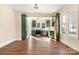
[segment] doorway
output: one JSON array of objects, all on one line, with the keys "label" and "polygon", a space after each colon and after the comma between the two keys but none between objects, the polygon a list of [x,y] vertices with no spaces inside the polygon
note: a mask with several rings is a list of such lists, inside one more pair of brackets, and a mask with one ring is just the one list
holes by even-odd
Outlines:
[{"label": "doorway", "polygon": [[[49,18],[42,18],[42,17],[39,17],[39,19],[38,20],[40,20],[40,21],[35,20],[37,19],[37,17],[29,17],[27,19],[30,19],[30,26],[29,26],[29,22],[26,21],[26,15],[24,14],[21,15],[21,25],[22,25],[22,40],[25,40],[27,38],[28,35],[30,37],[30,36],[36,36],[37,34],[40,34],[41,36],[44,36],[44,35],[50,38],[53,38],[54,39],[54,36],[56,36],[56,41],[60,41],[60,13],[57,13],[55,14],[55,24],[51,21],[52,20],[52,18],[50,19]],[[55,26],[56,27],[55,30],[53,28],[51,28],[51,26]],[[40,19],[46,19],[44,21],[43,20],[41,21]],[[28,31],[27,31],[27,27],[28,27]],[[30,32],[29,32],[29,28],[30,28]],[[26,33],[29,32],[30,34]],[[56,34],[54,35],[55,32]],[[39,23],[41,23],[39,24]],[[42,21],[43,21],[43,22]],[[50,29],[51,28],[51,29]]]}]

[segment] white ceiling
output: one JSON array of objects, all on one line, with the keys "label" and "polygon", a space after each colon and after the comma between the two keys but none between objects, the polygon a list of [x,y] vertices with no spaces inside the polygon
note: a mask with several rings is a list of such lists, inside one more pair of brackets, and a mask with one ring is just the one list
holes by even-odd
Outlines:
[{"label": "white ceiling", "polygon": [[33,13],[52,13],[63,7],[63,4],[38,4],[39,9],[38,7],[38,9],[34,9],[34,4],[9,4],[9,6],[15,10],[20,11]]}]

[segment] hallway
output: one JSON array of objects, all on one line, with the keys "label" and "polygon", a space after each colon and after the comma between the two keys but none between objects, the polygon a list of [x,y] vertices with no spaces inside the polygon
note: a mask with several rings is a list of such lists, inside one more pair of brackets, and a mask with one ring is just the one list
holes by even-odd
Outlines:
[{"label": "hallway", "polygon": [[[28,40],[28,39],[27,40],[23,40],[23,41],[16,41],[2,48],[0,48],[0,53],[1,55],[76,55],[77,54],[78,56],[79,52],[78,52],[68,47],[69,47],[60,42],[57,42],[58,41],[50,40],[48,41],[48,40],[46,41],[46,40],[42,40],[41,38],[40,40],[32,39],[32,40],[30,39]],[[39,38],[38,38],[39,39]]]}]

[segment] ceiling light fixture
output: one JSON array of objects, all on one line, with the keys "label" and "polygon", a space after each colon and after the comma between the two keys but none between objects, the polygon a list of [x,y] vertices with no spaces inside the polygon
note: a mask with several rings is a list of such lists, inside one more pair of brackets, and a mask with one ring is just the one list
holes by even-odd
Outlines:
[{"label": "ceiling light fixture", "polygon": [[34,4],[34,9],[38,9],[38,4]]}]

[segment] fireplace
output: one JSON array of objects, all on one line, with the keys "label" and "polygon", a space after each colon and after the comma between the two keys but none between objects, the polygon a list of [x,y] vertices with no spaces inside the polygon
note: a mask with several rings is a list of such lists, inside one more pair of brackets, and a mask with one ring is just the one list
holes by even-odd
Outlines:
[{"label": "fireplace", "polygon": [[36,30],[36,35],[39,34],[41,35],[41,30]]}]

